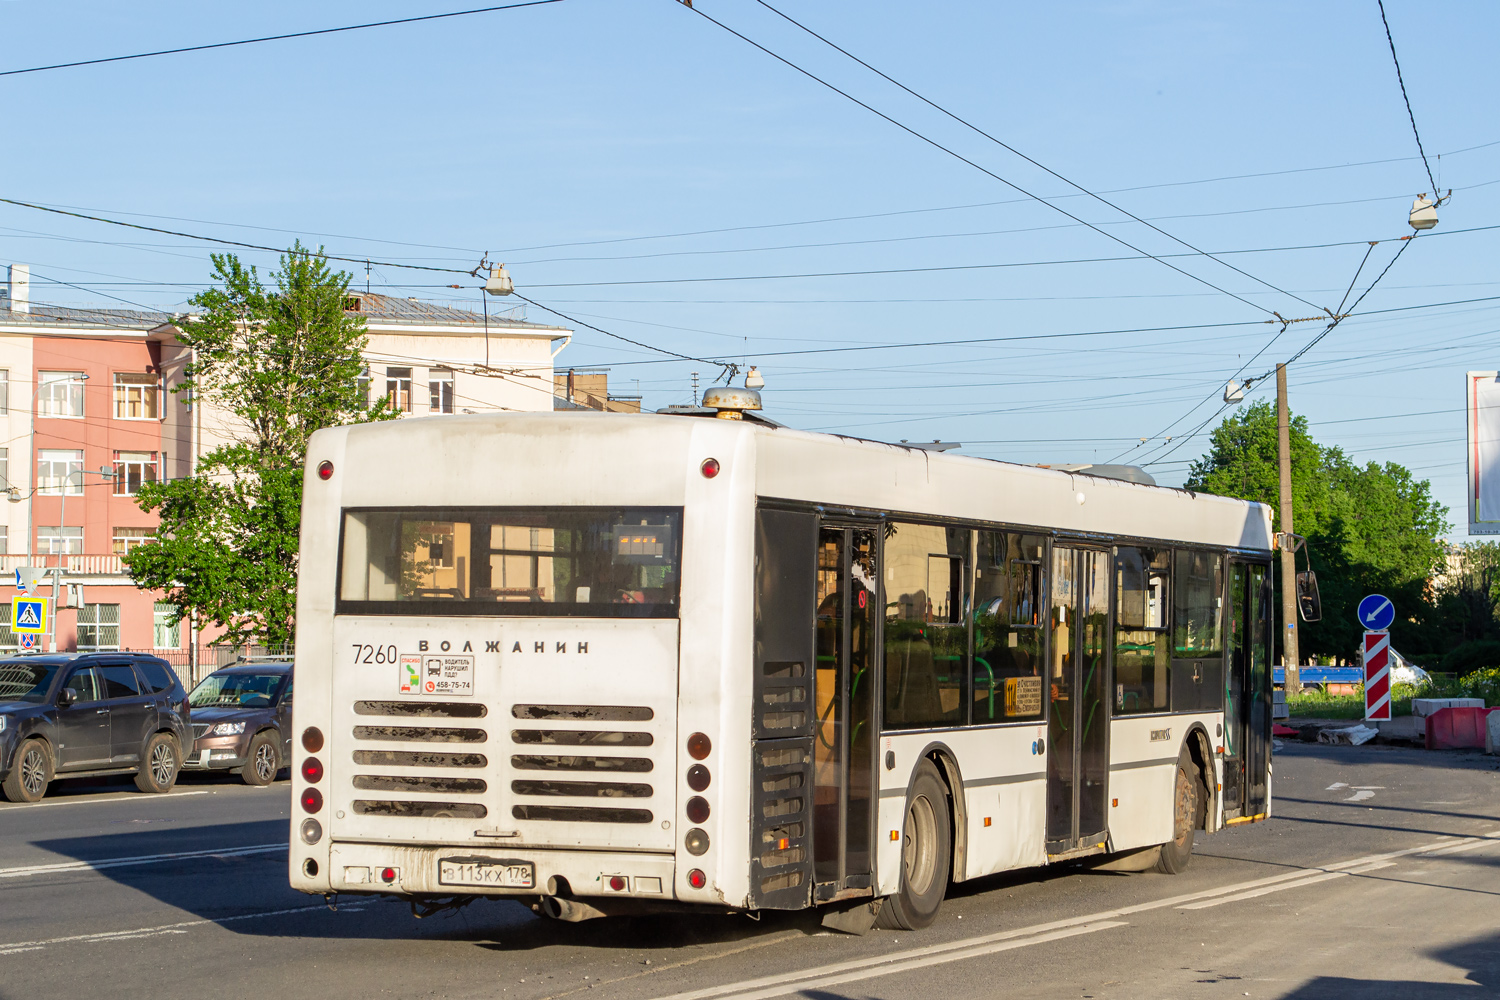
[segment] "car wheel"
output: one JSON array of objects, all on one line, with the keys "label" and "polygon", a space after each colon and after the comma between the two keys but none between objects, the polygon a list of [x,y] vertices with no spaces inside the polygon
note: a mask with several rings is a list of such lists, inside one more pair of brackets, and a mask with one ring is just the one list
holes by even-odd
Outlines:
[{"label": "car wheel", "polygon": [[898,892],[884,900],[877,917],[879,925],[888,929],[916,930],[928,926],[933,922],[946,894],[951,864],[951,828],[947,790],[935,765],[929,760],[923,760],[917,769],[908,794],[903,833],[901,885]]},{"label": "car wheel", "polygon": [[247,762],[241,772],[242,781],[253,786],[265,786],[274,781],[281,766],[278,736],[273,732],[267,731],[256,734],[250,743]]},{"label": "car wheel", "polygon": [[32,739],[23,744],[18,750],[14,766],[2,786],[6,798],[16,803],[33,803],[42,799],[52,778],[52,767],[51,756],[45,743],[38,739]]},{"label": "car wheel", "polygon": [[140,790],[155,793],[168,793],[174,785],[179,772],[180,756],[176,739],[169,733],[156,733],[148,742],[142,766],[135,777],[135,783]]},{"label": "car wheel", "polygon": [[1188,751],[1184,747],[1177,762],[1173,800],[1173,840],[1161,845],[1161,853],[1156,865],[1156,871],[1174,875],[1183,872],[1190,862],[1194,839],[1195,820],[1198,810],[1198,770]]}]

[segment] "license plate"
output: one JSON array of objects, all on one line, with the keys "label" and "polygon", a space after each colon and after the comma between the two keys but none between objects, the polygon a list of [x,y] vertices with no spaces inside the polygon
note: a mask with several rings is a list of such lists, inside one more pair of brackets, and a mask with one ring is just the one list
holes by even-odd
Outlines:
[{"label": "license plate", "polygon": [[450,859],[441,859],[439,869],[439,883],[443,885],[483,886],[510,888],[535,888],[534,864],[527,862],[497,861],[477,861]]}]

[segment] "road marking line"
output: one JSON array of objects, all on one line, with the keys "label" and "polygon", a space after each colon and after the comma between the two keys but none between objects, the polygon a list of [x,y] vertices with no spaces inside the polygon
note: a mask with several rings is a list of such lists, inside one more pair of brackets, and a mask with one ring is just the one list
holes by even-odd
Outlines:
[{"label": "road marking line", "polygon": [[1333,791],[1349,787],[1346,783],[1340,782],[1335,782],[1326,788],[1327,791]]},{"label": "road marking line", "polygon": [[761,1000],[807,989],[861,980],[1002,951],[1127,925],[1125,921],[1092,921],[1048,931],[1022,929],[903,951],[873,964],[870,958],[857,959],[814,968],[672,995],[662,1000]]},{"label": "road marking line", "polygon": [[1374,863],[1350,869],[1326,872],[1295,880],[1289,881],[1252,890],[1214,898],[1177,907],[1186,910],[1195,910],[1209,908],[1227,903],[1242,901],[1289,889],[1295,889],[1351,875],[1362,874],[1394,866],[1395,861],[1380,861]]},{"label": "road marking line", "polygon": [[1349,797],[1343,800],[1347,802],[1355,802],[1364,801],[1374,797],[1375,792],[1370,790],[1359,790]]},{"label": "road marking line", "polygon": [[[224,917],[186,921],[150,927],[76,935],[33,941],[15,942],[7,944],[0,943],[0,956],[43,949],[51,945],[79,943],[102,943],[123,940],[129,940],[174,933],[185,933],[187,929],[196,927],[325,910],[326,904],[312,905]],[[362,903],[342,907],[340,912],[356,912],[371,904]]]},{"label": "road marking line", "polygon": [[1472,839],[1467,842],[1463,842],[1435,850],[1421,853],[1415,856],[1424,858],[1446,856],[1500,843],[1494,834]]},{"label": "road marking line", "polygon": [[900,952],[889,957],[877,967],[872,967],[870,957],[763,979],[744,981],[672,995],[661,1000],[748,1000],[778,996],[807,987],[795,984],[858,971],[861,979],[901,970],[893,964],[973,949],[974,954],[985,954],[984,947],[1001,941],[1021,941],[1028,944],[1056,939],[1047,935],[1076,928],[1099,930],[1120,925],[1120,919],[1131,915],[1244,892],[1266,886],[1282,887],[1281,883],[1309,883],[1340,875],[1392,866],[1396,859],[1469,842],[1474,838],[1458,839],[1448,837],[1412,848],[1361,857],[1324,866],[1306,868],[1267,877],[1004,932]]},{"label": "road marking line", "polygon": [[4,879],[86,871],[96,871],[118,867],[143,865],[210,857],[233,857],[272,852],[289,848],[288,842],[239,848],[219,848],[187,852],[106,859],[95,861],[77,861],[0,869],[0,879]]},{"label": "road marking line", "polygon": [[[66,799],[33,803],[7,804],[0,807],[0,812],[14,810],[29,810],[49,807],[116,802],[121,801],[154,802],[159,800],[159,796],[150,796],[137,793],[127,793],[106,797],[90,797],[80,796]],[[169,792],[166,797],[183,797],[209,794],[208,790]]]}]

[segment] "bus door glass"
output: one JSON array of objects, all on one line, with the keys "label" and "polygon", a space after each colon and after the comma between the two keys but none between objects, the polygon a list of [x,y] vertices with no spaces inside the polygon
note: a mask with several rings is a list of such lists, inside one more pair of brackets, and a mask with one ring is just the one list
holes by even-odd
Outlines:
[{"label": "bus door glass", "polygon": [[820,528],[816,588],[817,613],[816,636],[813,851],[817,899],[828,899],[841,888],[868,888],[872,883],[871,827],[873,822],[872,643],[878,576],[876,564],[876,530],[872,527],[826,527]]},{"label": "bus door glass", "polygon": [[1271,727],[1270,620],[1271,600],[1267,588],[1266,566],[1236,562],[1232,564],[1229,585],[1229,628],[1230,668],[1226,677],[1225,706],[1226,745],[1224,801],[1228,812],[1251,816],[1264,813],[1266,806]]},{"label": "bus door glass", "polygon": [[1047,850],[1053,855],[1102,843],[1107,829],[1108,761],[1108,721],[1106,686],[1109,669],[1111,557],[1103,551],[1056,546],[1053,550],[1049,675],[1051,707],[1049,721]]}]

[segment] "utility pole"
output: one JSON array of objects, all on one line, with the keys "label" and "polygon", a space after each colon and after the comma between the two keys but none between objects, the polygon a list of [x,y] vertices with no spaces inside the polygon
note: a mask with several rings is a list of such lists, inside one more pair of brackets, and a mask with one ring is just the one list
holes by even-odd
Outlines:
[{"label": "utility pole", "polygon": [[1283,665],[1285,671],[1284,690],[1288,695],[1300,693],[1300,679],[1298,645],[1298,618],[1294,548],[1290,537],[1294,531],[1287,380],[1285,364],[1278,364],[1276,369],[1280,512],[1282,597],[1282,617],[1284,625],[1282,632]]}]

